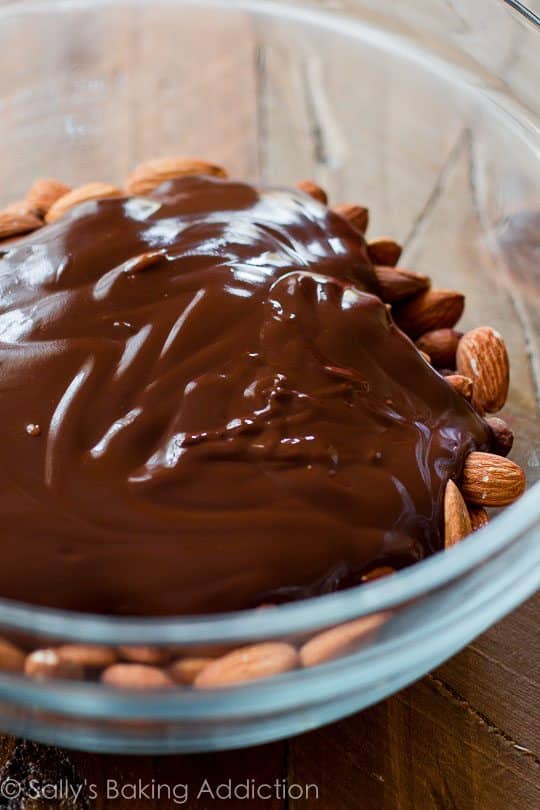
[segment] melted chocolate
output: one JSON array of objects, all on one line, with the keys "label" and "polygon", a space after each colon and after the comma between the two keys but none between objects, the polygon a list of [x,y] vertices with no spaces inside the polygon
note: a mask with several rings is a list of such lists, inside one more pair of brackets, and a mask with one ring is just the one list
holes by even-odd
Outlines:
[{"label": "melted chocolate", "polygon": [[261,600],[297,598],[354,583],[373,565],[405,566],[442,547],[441,502],[446,479],[459,474],[466,452],[487,445],[487,429],[470,407],[423,359],[395,325],[381,301],[362,237],[338,216],[302,193],[285,190],[258,191],[246,184],[194,176],[163,184],[151,197],[103,200],[79,206],[63,219],[10,247],[0,263],[0,433],[1,437],[0,508],[3,538],[0,595],[57,607],[118,614],[158,615],[227,610],[251,606]]}]

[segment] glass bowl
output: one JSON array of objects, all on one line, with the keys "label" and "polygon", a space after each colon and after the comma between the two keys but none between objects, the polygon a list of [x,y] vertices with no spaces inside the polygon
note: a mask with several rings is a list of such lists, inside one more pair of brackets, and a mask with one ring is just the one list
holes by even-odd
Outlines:
[{"label": "glass bowl", "polygon": [[98,179],[120,181],[140,159],[176,153],[192,154],[222,163],[236,176],[280,185],[311,177],[327,189],[333,202],[356,201],[371,208],[371,236],[388,233],[405,245],[402,263],[467,293],[466,327],[487,323],[501,330],[508,344],[513,376],[505,417],[517,433],[513,456],[527,471],[529,490],[522,499],[461,544],[395,575],[350,590],[284,606],[216,616],[156,619],[115,618],[68,613],[0,600],[1,634],[29,651],[69,643],[151,647],[151,654],[204,655],[257,642],[284,641],[297,646],[339,624],[340,642],[308,666],[236,687],[200,689],[180,685],[164,690],[117,690],[95,680],[33,679],[16,672],[0,674],[0,728],[48,743],[112,752],[175,752],[246,746],[304,731],[361,709],[402,688],[445,660],[534,592],[540,581],[540,438],[538,410],[540,294],[539,290],[540,142],[537,111],[538,33],[534,13],[498,0],[448,3],[424,0],[381,4],[368,0],[325,10],[324,3],[212,2],[83,1],[6,4],[0,11],[0,47],[4,61],[0,76],[1,206],[21,196],[36,176],[57,176],[73,184]]}]

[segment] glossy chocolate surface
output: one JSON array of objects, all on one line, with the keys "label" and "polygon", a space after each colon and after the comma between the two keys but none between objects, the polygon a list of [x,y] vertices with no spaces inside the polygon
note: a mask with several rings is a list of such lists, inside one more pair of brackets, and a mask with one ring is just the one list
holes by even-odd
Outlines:
[{"label": "glossy chocolate surface", "polygon": [[227,610],[318,593],[352,584],[375,565],[405,566],[442,547],[441,503],[446,479],[459,473],[466,452],[487,444],[486,428],[469,406],[423,359],[397,328],[379,298],[362,237],[328,209],[300,192],[272,189],[259,192],[246,184],[193,176],[162,185],[151,197],[86,202],[56,223],[11,246],[0,260],[0,434],[1,438],[0,505],[4,550],[0,572],[0,595],[44,605],[114,614],[161,615]]}]

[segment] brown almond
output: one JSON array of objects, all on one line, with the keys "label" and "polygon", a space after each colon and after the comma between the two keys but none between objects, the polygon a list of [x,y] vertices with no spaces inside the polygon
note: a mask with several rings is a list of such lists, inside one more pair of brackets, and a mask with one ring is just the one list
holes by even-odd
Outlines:
[{"label": "brown almond", "polygon": [[28,202],[26,199],[18,200],[6,206],[3,210],[4,212],[21,215],[30,215],[40,217],[35,210]]},{"label": "brown almond", "polygon": [[452,480],[449,480],[446,486],[444,498],[444,525],[445,529],[444,540],[445,549],[458,543],[472,532],[472,528],[468,510],[464,500],[458,488]]},{"label": "brown almond", "polygon": [[301,664],[305,667],[309,667],[318,665],[354,651],[370,638],[388,618],[388,613],[376,613],[338,626],[320,633],[304,644],[300,651]]},{"label": "brown almond", "polygon": [[465,301],[464,295],[458,291],[441,289],[443,290],[429,290],[418,295],[401,305],[398,309],[394,310],[394,317],[399,327],[415,340],[425,333],[433,330],[453,327],[462,315]]},{"label": "brown almond", "polygon": [[39,216],[44,217],[52,206],[58,199],[71,191],[71,187],[62,182],[52,178],[41,178],[34,182],[27,194],[26,198],[26,202],[32,211]]},{"label": "brown almond", "polygon": [[18,213],[14,211],[5,210],[0,211],[0,239],[5,239],[15,236],[29,233],[43,226],[43,224],[36,216],[30,213]]},{"label": "brown almond", "polygon": [[145,195],[164,182],[188,175],[207,175],[224,178],[228,175],[222,167],[197,159],[177,157],[150,160],[138,165],[127,180],[127,191],[133,195]]},{"label": "brown almond", "polygon": [[122,191],[117,187],[107,184],[99,182],[93,182],[78,187],[65,194],[56,200],[47,213],[45,219],[47,223],[54,223],[74,207],[83,203],[96,200],[111,198],[122,196]]},{"label": "brown almond", "polygon": [[152,665],[165,663],[171,659],[171,650],[167,648],[139,645],[135,646],[120,646],[118,649],[121,657],[129,661],[144,664]]},{"label": "brown almond", "polygon": [[429,277],[414,272],[403,268],[380,265],[375,265],[374,269],[379,285],[382,300],[387,303],[394,304],[407,299],[429,289],[430,285],[430,281]]},{"label": "brown almond", "polygon": [[6,639],[0,637],[0,671],[9,672],[20,672],[23,670],[25,661],[25,655],[19,648]]},{"label": "brown almond", "polygon": [[216,688],[269,677],[289,671],[297,667],[299,662],[297,650],[289,644],[281,642],[266,642],[237,649],[225,656],[209,663],[196,678],[194,683],[195,687],[203,689]]},{"label": "brown almond", "polygon": [[174,662],[168,667],[167,672],[175,683],[187,685],[191,685],[206,666],[215,659],[200,657],[193,657],[191,658],[184,658]]},{"label": "brown almond", "polygon": [[490,327],[484,326],[469,331],[462,338],[457,349],[457,366],[459,373],[469,376],[473,381],[474,386],[472,402],[475,408],[481,412],[493,413],[499,411],[505,403],[507,396],[509,384],[509,362],[505,344],[500,334]]},{"label": "brown almond", "polygon": [[469,454],[464,465],[462,483],[462,494],[466,501],[475,505],[499,507],[509,505],[519,498],[525,490],[526,482],[524,471],[516,464],[510,460],[494,454],[475,451]]},{"label": "brown almond", "polygon": [[445,377],[446,381],[456,389],[467,401],[471,401],[473,390],[473,384],[471,379],[465,376],[458,374],[450,374]]},{"label": "brown almond", "polygon": [[82,679],[84,676],[84,670],[79,664],[66,660],[62,660],[57,650],[52,648],[38,649],[27,655],[24,666],[24,671],[27,676],[36,679],[47,679],[51,678],[68,679]]},{"label": "brown almond", "polygon": [[490,416],[485,419],[490,428],[493,440],[493,452],[502,456],[507,456],[511,450],[513,445],[514,437],[512,430],[504,420],[495,416]]},{"label": "brown almond", "polygon": [[395,569],[389,566],[380,566],[373,569],[362,576],[362,582],[366,582],[386,577],[396,573]]},{"label": "brown almond", "polygon": [[103,645],[77,644],[70,644],[58,647],[55,651],[62,661],[67,663],[74,664],[86,669],[102,669],[113,664],[117,661],[117,655],[113,648]]},{"label": "brown almond", "polygon": [[367,247],[370,260],[373,264],[378,265],[395,266],[401,257],[402,247],[396,242],[389,238],[383,237],[369,242]]},{"label": "brown almond", "polygon": [[328,197],[325,190],[311,180],[304,180],[296,184],[297,188],[318,201],[324,205],[327,205],[328,201]]},{"label": "brown almond", "polygon": [[133,663],[116,663],[104,670],[101,676],[101,680],[104,684],[117,688],[136,690],[146,690],[170,688],[175,684],[166,672],[156,667]]},{"label": "brown almond", "polygon": [[474,507],[470,506],[468,512],[469,510],[469,516],[473,532],[474,532],[485,526],[489,523],[489,517],[487,511],[482,507]]},{"label": "brown almond", "polygon": [[369,223],[369,209],[359,205],[345,203],[333,207],[334,212],[348,221],[351,226],[362,234],[365,234]]},{"label": "brown almond", "polygon": [[433,365],[437,368],[455,368],[457,346],[463,333],[451,328],[443,328],[430,331],[422,335],[416,342],[417,347],[430,355]]}]

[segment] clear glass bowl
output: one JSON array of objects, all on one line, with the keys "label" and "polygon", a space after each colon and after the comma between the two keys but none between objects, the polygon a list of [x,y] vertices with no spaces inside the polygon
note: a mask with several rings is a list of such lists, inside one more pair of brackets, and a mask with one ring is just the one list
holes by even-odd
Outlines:
[{"label": "clear glass bowl", "polygon": [[530,489],[520,501],[459,546],[386,579],[343,592],[277,608],[216,616],[151,620],[70,614],[1,601],[1,633],[28,648],[74,642],[200,649],[200,645],[239,645],[282,638],[298,644],[323,629],[383,611],[378,632],[365,634],[340,657],[317,666],[226,689],[197,690],[187,687],[145,692],[116,691],[97,682],[34,680],[18,674],[0,674],[0,725],[3,730],[51,743],[105,751],[159,752],[192,751],[249,745],[304,731],[370,705],[410,683],[447,658],[529,596],[540,583],[540,431],[538,422],[540,160],[537,97],[539,50],[534,15],[519,11],[519,3],[418,1],[381,3],[367,0],[324,11],[324,3],[186,2],[84,2],[9,3],[1,9],[0,139],[4,150],[0,174],[0,206],[22,196],[33,179],[47,174],[75,183],[98,179],[120,181],[140,159],[175,153],[195,154],[221,163],[237,176],[279,184],[312,177],[328,190],[333,202],[354,201],[370,206],[372,236],[387,232],[404,244],[404,264],[431,275],[436,283],[463,289],[469,298],[465,326],[489,322],[505,335],[512,360],[512,388],[505,415],[517,434],[513,456],[526,470]]}]

